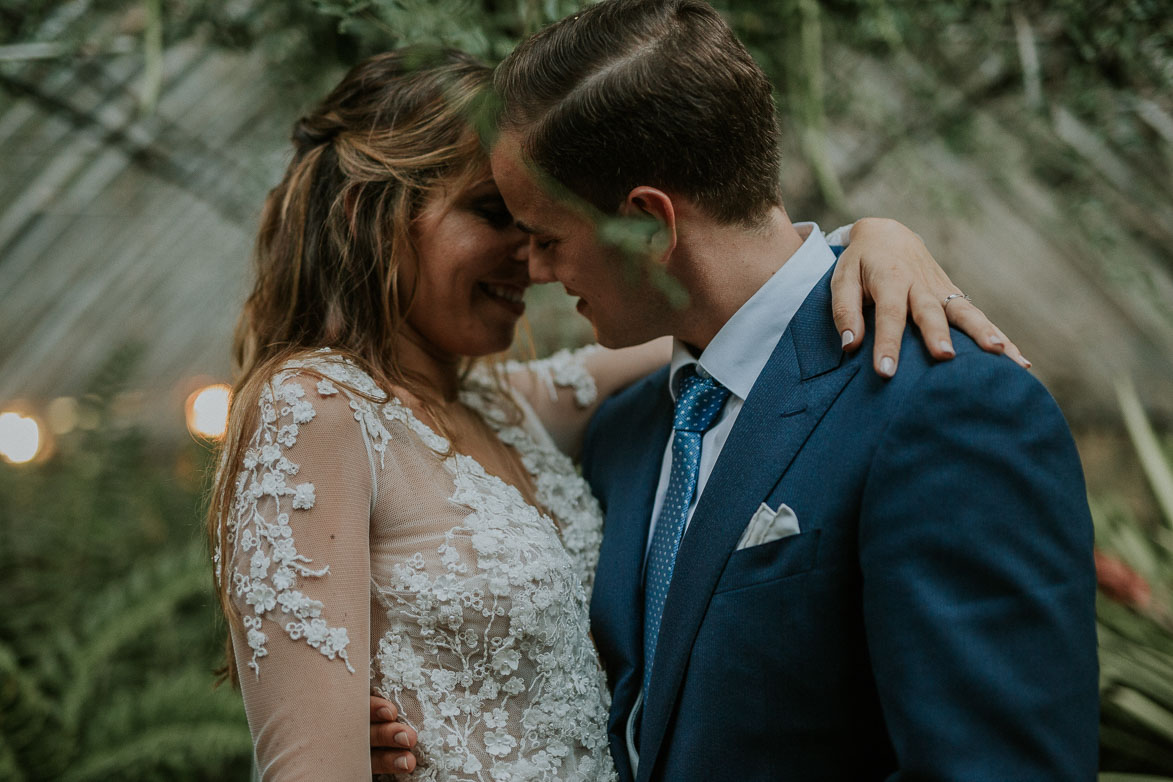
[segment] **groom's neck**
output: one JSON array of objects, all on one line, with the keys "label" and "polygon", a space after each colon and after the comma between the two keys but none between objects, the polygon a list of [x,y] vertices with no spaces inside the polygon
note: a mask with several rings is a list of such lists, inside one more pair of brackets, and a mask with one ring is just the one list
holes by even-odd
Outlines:
[{"label": "groom's neck", "polygon": [[674,261],[676,275],[689,292],[690,304],[676,319],[673,336],[702,351],[724,325],[800,248],[804,240],[781,207],[774,207],[761,226],[750,227],[723,224],[702,216],[681,223],[678,228],[678,238]]}]

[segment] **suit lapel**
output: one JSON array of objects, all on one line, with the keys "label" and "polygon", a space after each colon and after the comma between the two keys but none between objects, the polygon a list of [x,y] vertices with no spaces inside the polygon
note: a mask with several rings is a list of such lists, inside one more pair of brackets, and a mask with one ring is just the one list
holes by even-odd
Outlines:
[{"label": "suit lapel", "polygon": [[855,362],[840,367],[843,355],[830,312],[829,272],[800,308],[747,398],[697,505],[676,560],[672,583],[666,600],[654,668],[645,705],[640,745],[639,779],[648,780],[671,717],[692,645],[721,573],[752,514],[776,486],[821,418],[859,367]]},{"label": "suit lapel", "polygon": [[625,718],[638,693],[641,680],[643,595],[641,579],[647,532],[660,472],[663,452],[671,430],[673,408],[667,385],[667,369],[651,379],[656,393],[648,394],[649,402],[636,411],[632,423],[641,436],[632,439],[614,468],[614,474],[621,477],[611,479],[607,496],[606,522],[590,609],[593,632],[612,674],[613,698],[612,722]]}]

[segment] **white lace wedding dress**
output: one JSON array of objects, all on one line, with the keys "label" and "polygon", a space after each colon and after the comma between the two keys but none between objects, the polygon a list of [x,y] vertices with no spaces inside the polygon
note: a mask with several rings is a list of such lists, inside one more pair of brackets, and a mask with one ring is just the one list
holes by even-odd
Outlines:
[{"label": "white lace wedding dress", "polygon": [[[368,693],[379,693],[397,704],[403,719],[418,731],[419,766],[409,779],[520,782],[528,780],[614,780],[606,733],[608,694],[588,630],[588,599],[601,536],[600,509],[567,456],[557,449],[520,393],[509,404],[487,370],[467,378],[461,395],[521,457],[547,515],[471,457],[455,452],[405,405],[381,393],[367,374],[328,351],[286,365],[260,399],[259,419],[238,478],[228,538],[217,547],[217,567],[231,567],[234,597],[244,617],[244,629],[233,634],[244,699],[263,779],[369,779]],[[590,403],[595,387],[577,357],[567,353],[526,369],[575,387],[580,404]],[[345,385],[383,401],[370,402]]]}]

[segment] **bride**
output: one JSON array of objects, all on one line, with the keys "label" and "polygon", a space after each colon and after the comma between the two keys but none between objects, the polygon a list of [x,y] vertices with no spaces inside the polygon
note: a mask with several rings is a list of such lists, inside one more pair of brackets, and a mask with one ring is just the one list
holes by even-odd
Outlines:
[{"label": "bride", "polygon": [[[527,236],[516,227],[492,180],[474,118],[486,93],[489,69],[464,54],[403,50],[371,58],[354,68],[317,109],[296,124],[292,162],[265,204],[257,242],[255,285],[243,311],[235,347],[240,373],[209,517],[217,588],[230,627],[230,672],[240,683],[262,778],[367,779],[372,773],[369,695],[393,702],[414,751],[394,754],[374,771],[417,770],[413,778],[433,780],[613,780],[606,728],[608,694],[588,630],[587,607],[601,531],[600,510],[571,461],[593,408],[607,395],[669,359],[667,339],[616,352],[594,347],[526,364],[471,361],[509,348],[528,287]],[[865,248],[877,268],[924,254],[911,232],[901,228],[899,240]],[[841,264],[856,276],[862,237]],[[887,284],[907,293],[903,267]]]}]

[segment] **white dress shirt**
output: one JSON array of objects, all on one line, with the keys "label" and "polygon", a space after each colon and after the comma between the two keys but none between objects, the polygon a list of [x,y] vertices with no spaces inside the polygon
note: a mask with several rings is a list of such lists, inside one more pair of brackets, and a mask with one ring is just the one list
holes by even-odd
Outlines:
[{"label": "white dress shirt", "polygon": [[[730,390],[730,394],[715,424],[703,434],[697,488],[688,511],[685,532],[715,464],[743,405],[758,377],[768,362],[780,338],[805,300],[837,258],[829,244],[846,246],[851,226],[843,226],[825,238],[815,223],[795,223],[800,234],[809,232],[801,246],[724,325],[697,359],[685,343],[675,339],[670,369],[670,391],[675,403],[680,369],[690,364],[699,364],[698,374],[708,374]],[[668,486],[671,469],[673,434],[665,447],[645,548],[645,561]],[[635,728],[644,697],[641,692],[626,720],[626,743],[633,772],[638,768],[638,755],[635,745]]]},{"label": "white dress shirt", "polygon": [[[729,390],[730,394],[715,424],[703,434],[697,488],[689,508],[685,529],[686,533],[697,503],[740,411],[754,384],[773,352],[779,339],[806,298],[836,260],[827,240],[835,241],[845,228],[838,229],[826,239],[815,223],[797,223],[794,227],[809,233],[801,246],[784,264],[725,324],[697,359],[685,343],[675,339],[670,369],[670,391],[675,402],[677,396],[680,370],[691,364],[699,364],[698,374],[711,376]],[[667,490],[671,470],[673,434],[666,445],[652,511],[646,545],[648,549]]]}]

